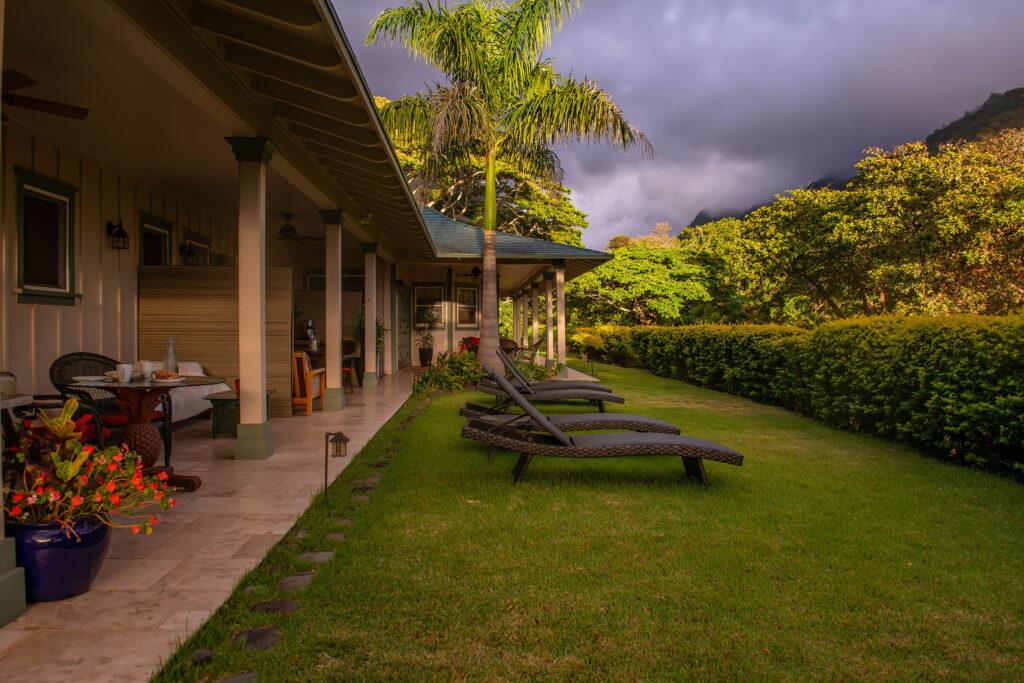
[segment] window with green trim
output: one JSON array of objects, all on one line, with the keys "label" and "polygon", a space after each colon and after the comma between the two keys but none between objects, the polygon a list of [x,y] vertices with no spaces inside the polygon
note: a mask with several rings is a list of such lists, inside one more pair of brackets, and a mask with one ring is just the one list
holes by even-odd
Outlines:
[{"label": "window with green trim", "polygon": [[479,288],[475,286],[456,286],[456,327],[461,328],[475,328],[479,327]]},{"label": "window with green trim", "polygon": [[18,302],[63,305],[75,305],[74,281],[74,226],[76,188],[53,179],[22,169],[16,169],[18,241]]}]

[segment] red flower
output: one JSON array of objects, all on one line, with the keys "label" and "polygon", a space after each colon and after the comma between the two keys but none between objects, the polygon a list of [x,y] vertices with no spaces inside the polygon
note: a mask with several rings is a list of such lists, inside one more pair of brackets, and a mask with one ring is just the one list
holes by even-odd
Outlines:
[{"label": "red flower", "polygon": [[110,500],[111,504],[115,506],[119,505],[119,504],[121,500],[120,496],[114,494],[110,496]]},{"label": "red flower", "polygon": [[[91,445],[84,445],[82,448],[82,452],[83,452],[87,454],[91,454],[95,451],[95,447]],[[90,417],[92,416],[87,416]]]},{"label": "red flower", "polygon": [[170,507],[175,507],[176,505],[176,499],[172,499],[169,499],[169,503]]},{"label": "red flower", "polygon": [[82,484],[86,484],[88,481],[88,476],[84,474],[83,474],[78,477],[80,481]]},{"label": "red flower", "polygon": [[111,481],[106,484],[106,488],[108,492],[112,492],[115,491],[116,487],[116,483],[112,481]]},{"label": "red flower", "polygon": [[115,471],[117,468],[117,464],[112,462],[111,463],[107,465],[107,471]]},{"label": "red flower", "polygon": [[149,523],[153,525],[157,525],[159,520],[155,516],[151,515],[149,518]]},{"label": "red flower", "polygon": [[24,499],[24,494],[20,492],[16,492],[12,494],[11,498],[13,502],[19,502]]},{"label": "red flower", "polygon": [[94,496],[94,501],[97,502],[101,502],[102,500],[102,496],[98,491]]},{"label": "red flower", "polygon": [[71,503],[72,507],[76,507],[82,504],[83,500],[83,499],[80,495],[76,495],[71,499]]},{"label": "red flower", "polygon": [[157,478],[162,481],[167,481],[168,477],[168,474],[164,471],[159,471],[157,474]]},{"label": "red flower", "polygon": [[21,512],[21,507],[17,505],[16,505],[12,507],[10,511],[12,516],[13,516],[17,517]]},{"label": "red flower", "polygon": [[133,535],[137,535],[140,531],[140,527],[137,525],[133,525],[131,528],[131,532]]}]

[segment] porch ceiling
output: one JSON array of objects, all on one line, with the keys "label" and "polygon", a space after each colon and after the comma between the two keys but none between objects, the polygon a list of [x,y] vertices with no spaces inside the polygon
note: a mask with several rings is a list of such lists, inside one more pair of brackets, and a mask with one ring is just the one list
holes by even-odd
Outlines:
[{"label": "porch ceiling", "polygon": [[365,82],[329,0],[124,0],[109,0],[256,131],[270,138],[287,162],[348,214],[349,218],[398,259],[432,257],[435,253],[417,207],[375,109]]}]

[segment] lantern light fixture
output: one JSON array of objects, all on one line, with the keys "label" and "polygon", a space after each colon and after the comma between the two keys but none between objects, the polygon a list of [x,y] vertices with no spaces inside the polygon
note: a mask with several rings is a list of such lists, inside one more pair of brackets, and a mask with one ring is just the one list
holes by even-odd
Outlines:
[{"label": "lantern light fixture", "polygon": [[347,454],[347,443],[351,440],[344,433],[340,432],[325,432],[324,437],[324,484],[323,488],[324,494],[324,502],[328,503],[328,463],[330,458],[335,457],[345,457]]},{"label": "lantern light fixture", "polygon": [[111,247],[116,250],[125,250],[129,249],[130,239],[128,232],[123,228],[123,221],[119,220],[118,223],[108,222],[106,226],[107,233],[111,240]]}]

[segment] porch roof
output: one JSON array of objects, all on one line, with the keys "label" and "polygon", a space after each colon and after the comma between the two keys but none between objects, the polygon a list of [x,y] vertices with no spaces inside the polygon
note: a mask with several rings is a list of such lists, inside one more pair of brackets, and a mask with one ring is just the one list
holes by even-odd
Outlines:
[{"label": "porch roof", "polygon": [[[567,280],[576,277],[612,259],[613,255],[609,253],[496,231],[495,246],[498,262],[516,262],[546,264],[562,261],[565,265]],[[482,259],[484,236],[481,228],[454,220],[429,207],[423,206],[421,210],[426,227],[440,259]]]},{"label": "porch roof", "polygon": [[413,197],[373,103],[369,90],[331,0],[294,0],[271,2],[264,0],[158,0],[154,2],[110,0],[117,8],[232,110],[252,130],[271,139],[279,154],[320,193],[322,208],[341,208],[360,240],[378,242],[394,255],[432,256],[434,251]]}]

